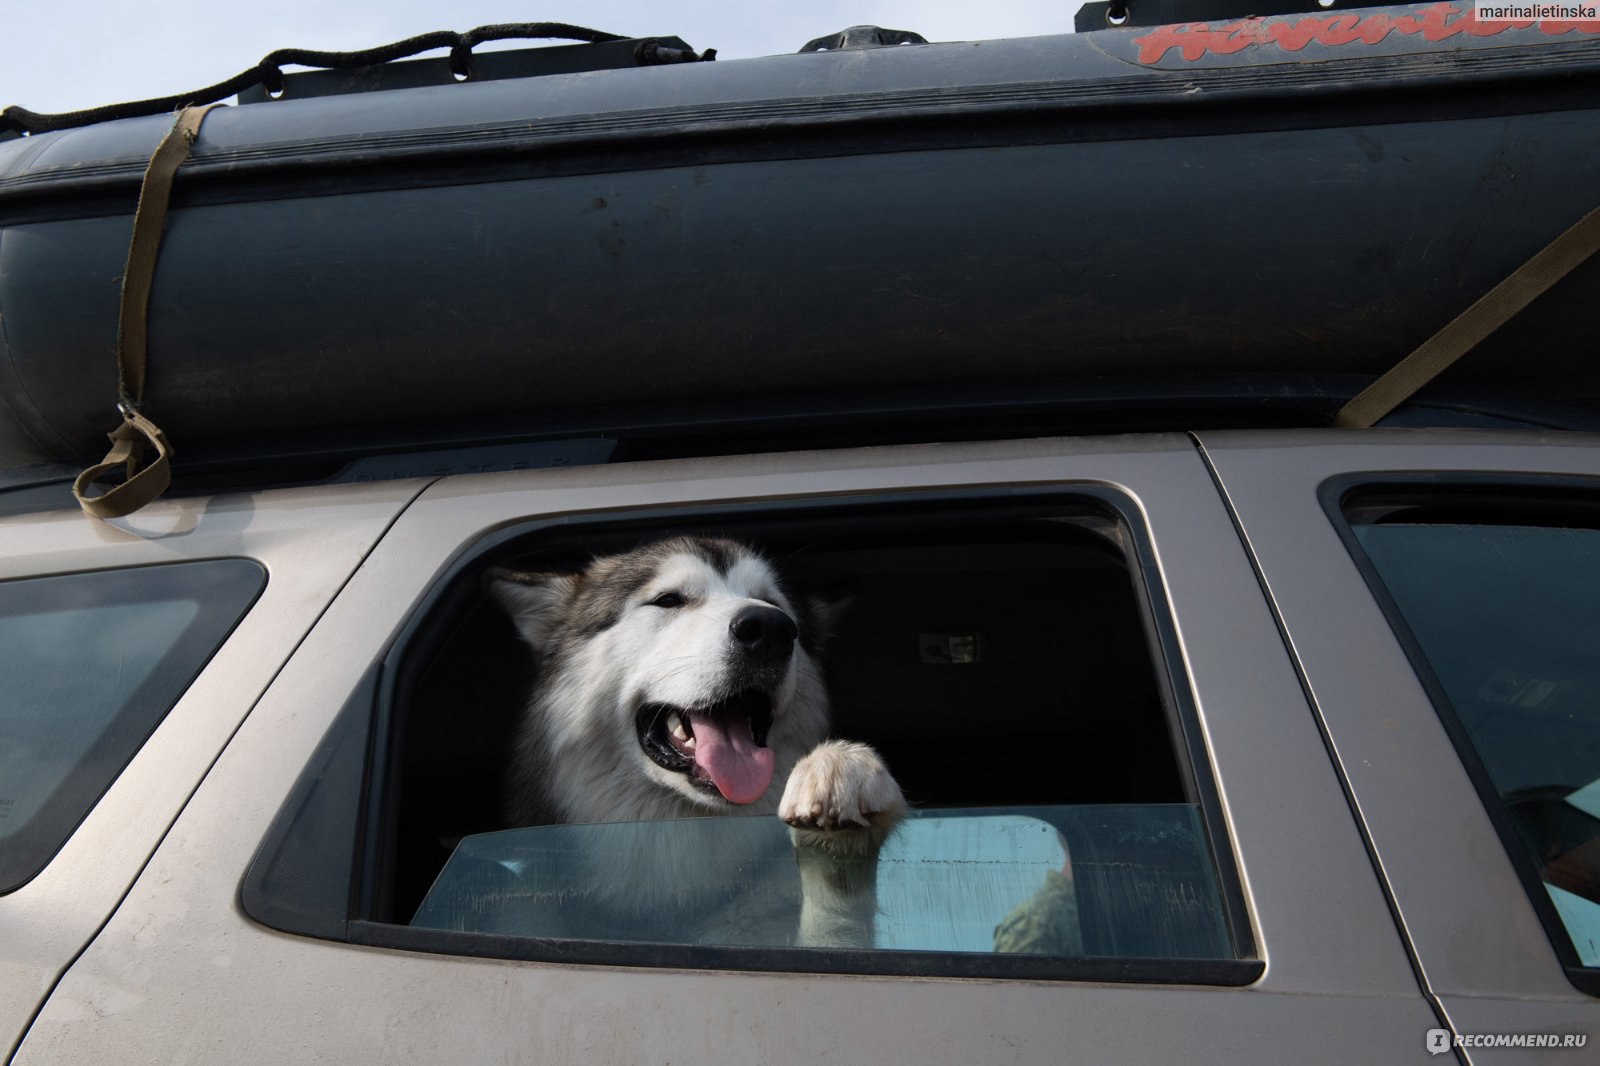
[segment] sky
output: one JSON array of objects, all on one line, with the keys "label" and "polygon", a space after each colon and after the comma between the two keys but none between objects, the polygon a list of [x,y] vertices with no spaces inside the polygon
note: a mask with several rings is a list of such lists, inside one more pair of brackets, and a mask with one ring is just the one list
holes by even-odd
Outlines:
[{"label": "sky", "polygon": [[869,24],[918,32],[932,41],[990,39],[1070,32],[1078,0],[809,0],[787,4],[729,0],[455,0],[451,3],[423,0],[228,0],[219,4],[144,3],[137,0],[0,0],[0,107],[16,104],[37,112],[56,112],[175,94],[219,82],[251,66],[276,48],[351,50],[383,44],[435,30],[465,30],[492,23],[544,21],[565,22],[628,36],[679,36],[698,50],[717,48],[719,60],[792,52],[808,41],[852,25]]}]

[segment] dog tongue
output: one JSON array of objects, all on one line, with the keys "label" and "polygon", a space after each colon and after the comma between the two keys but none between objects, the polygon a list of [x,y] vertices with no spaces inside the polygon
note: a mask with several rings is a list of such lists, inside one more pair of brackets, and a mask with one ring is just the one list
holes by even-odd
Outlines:
[{"label": "dog tongue", "polygon": [[719,720],[691,714],[695,742],[694,761],[707,773],[722,795],[729,801],[740,804],[752,803],[761,798],[769,786],[775,770],[775,754],[771,748],[756,746],[748,719],[740,718]]}]

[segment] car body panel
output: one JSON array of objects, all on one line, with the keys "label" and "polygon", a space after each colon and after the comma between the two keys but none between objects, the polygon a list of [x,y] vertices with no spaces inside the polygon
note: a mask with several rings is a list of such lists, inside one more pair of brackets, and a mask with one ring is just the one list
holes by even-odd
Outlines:
[{"label": "car body panel", "polygon": [[160,502],[131,519],[104,522],[86,519],[77,509],[0,519],[0,579],[225,557],[251,557],[268,569],[267,581],[259,599],[122,773],[42,872],[0,902],[0,1041],[13,1046],[57,978],[105,923],[209,767],[281,665],[373,545],[425,481]]},{"label": "car body panel", "polygon": [[[1498,476],[1542,474],[1592,479],[1600,493],[1600,441],[1584,435],[1380,430],[1357,435],[1339,431],[1206,433],[1200,438],[1260,568],[1388,884],[1428,986],[1460,1033],[1600,1033],[1600,1002],[1577,991],[1567,979],[1476,791],[1410,662],[1322,506],[1318,489],[1331,478],[1360,474],[1472,472],[1491,482]],[[1470,1061],[1489,1062],[1527,1054],[1513,1049],[1474,1049]],[[1575,1060],[1592,1061],[1593,1048],[1566,1052]]]},{"label": "car body panel", "polygon": [[[884,448],[650,463],[445,478],[427,489],[355,574],[240,728],[111,922],[62,981],[25,1040],[17,1061],[459,1061],[790,1061],[808,1057],[880,1062],[1172,1061],[1176,1056],[1326,1062],[1427,1060],[1422,1035],[1438,1021],[1422,994],[1323,742],[1229,516],[1189,439],[1176,435]],[[239,882],[267,828],[339,708],[447,564],[482,536],[531,517],[592,515],[691,504],[984,487],[1076,484],[1118,487],[1143,510],[1190,674],[1266,973],[1254,986],[1232,988],[680,971],[456,958],[336,944],[277,933],[250,922],[238,907]]]}]

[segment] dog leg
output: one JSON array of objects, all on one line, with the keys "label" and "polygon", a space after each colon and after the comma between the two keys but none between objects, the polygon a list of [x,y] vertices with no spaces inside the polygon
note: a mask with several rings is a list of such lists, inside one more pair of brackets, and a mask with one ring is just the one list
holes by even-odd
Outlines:
[{"label": "dog leg", "polygon": [[802,897],[798,941],[801,946],[871,948],[876,901],[877,852],[906,809],[904,797],[880,756],[868,745],[832,740],[819,746],[798,763],[787,782],[777,813],[790,826],[800,872]]},{"label": "dog leg", "polygon": [[[800,875],[801,900],[796,945],[807,947],[848,948],[871,948],[875,943],[877,854],[843,854],[797,845],[796,859]],[[790,830],[795,837],[802,831]]]}]

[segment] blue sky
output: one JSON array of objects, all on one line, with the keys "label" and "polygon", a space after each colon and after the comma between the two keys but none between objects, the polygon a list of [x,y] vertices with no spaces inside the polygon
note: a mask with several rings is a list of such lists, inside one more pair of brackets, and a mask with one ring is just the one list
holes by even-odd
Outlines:
[{"label": "blue sky", "polygon": [[113,0],[0,0],[0,108],[14,103],[36,111],[55,112],[177,93],[224,80],[280,47],[345,50],[368,47],[438,29],[462,31],[487,23],[558,20],[630,36],[678,35],[698,49],[715,46],[724,60],[794,51],[810,39],[859,23],[918,31],[931,40],[970,40],[1069,32],[1079,0],[810,0],[795,4],[738,3],[733,0],[593,0],[457,0],[451,4],[422,0],[272,0],[264,3],[235,0],[213,5],[153,4]]}]

